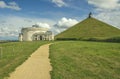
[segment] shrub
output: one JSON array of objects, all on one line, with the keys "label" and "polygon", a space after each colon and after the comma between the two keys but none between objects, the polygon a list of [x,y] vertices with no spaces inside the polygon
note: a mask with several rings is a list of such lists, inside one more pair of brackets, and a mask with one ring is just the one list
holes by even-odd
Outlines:
[{"label": "shrub", "polygon": [[55,40],[65,40],[63,41],[67,40],[65,41],[70,40],[79,40],[76,38],[58,38]]},{"label": "shrub", "polygon": [[107,38],[103,37],[85,37],[81,38],[56,38],[56,40],[69,41],[70,40],[79,41],[77,40],[82,41],[89,41],[102,42],[113,42],[120,43],[120,37],[111,37]]}]

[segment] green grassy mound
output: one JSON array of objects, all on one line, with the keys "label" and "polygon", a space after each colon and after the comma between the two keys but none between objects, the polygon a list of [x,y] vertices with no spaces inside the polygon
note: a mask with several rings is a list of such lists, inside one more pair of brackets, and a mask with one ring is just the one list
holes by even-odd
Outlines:
[{"label": "green grassy mound", "polygon": [[51,73],[52,79],[119,79],[120,77],[120,44],[118,43],[109,43],[93,42],[89,42],[71,41],[66,41],[62,42],[59,42],[54,44],[50,46],[50,56],[53,69]]},{"label": "green grassy mound", "polygon": [[83,39],[96,38],[109,38],[116,37],[120,36],[120,29],[114,27],[110,25],[98,20],[94,18],[88,18],[86,19],[72,27],[55,36],[55,39],[58,40],[64,40],[62,39],[67,40],[79,40]]}]

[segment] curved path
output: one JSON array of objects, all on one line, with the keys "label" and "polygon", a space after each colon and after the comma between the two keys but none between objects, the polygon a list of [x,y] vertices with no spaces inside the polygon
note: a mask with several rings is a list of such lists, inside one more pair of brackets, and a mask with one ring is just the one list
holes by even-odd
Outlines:
[{"label": "curved path", "polygon": [[49,45],[51,44],[48,44],[44,45],[39,48],[32,54],[30,58],[27,59],[29,60],[27,60],[21,65],[17,68],[16,69],[13,73],[11,73],[9,78],[7,79],[51,79],[50,74],[50,70],[51,72],[52,68],[50,64],[49,55]]}]

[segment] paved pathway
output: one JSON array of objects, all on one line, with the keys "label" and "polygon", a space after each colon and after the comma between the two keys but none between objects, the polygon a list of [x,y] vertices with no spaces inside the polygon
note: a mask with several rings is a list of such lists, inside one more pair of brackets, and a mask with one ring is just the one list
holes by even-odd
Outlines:
[{"label": "paved pathway", "polygon": [[32,54],[30,58],[27,59],[29,60],[27,60],[21,65],[17,68],[16,69],[13,73],[11,73],[9,78],[7,79],[51,79],[50,74],[50,70],[51,72],[52,68],[50,64],[49,55],[49,45],[51,44],[48,44],[44,45],[39,48]]}]

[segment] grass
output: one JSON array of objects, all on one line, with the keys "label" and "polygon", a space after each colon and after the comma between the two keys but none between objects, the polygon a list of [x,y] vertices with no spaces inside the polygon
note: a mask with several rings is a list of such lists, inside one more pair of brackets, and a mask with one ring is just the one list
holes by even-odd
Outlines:
[{"label": "grass", "polygon": [[110,43],[92,42],[69,41],[65,41],[63,42],[59,42],[54,44],[50,46],[50,56],[53,69],[51,73],[52,79],[120,79],[120,44],[118,43]]},{"label": "grass", "polygon": [[79,23],[66,30],[59,34],[55,36],[55,39],[69,39],[67,40],[72,39],[82,39],[97,38],[104,38],[102,39],[107,38],[117,37],[120,36],[120,29],[114,27],[110,25],[98,20],[94,18],[88,18]]},{"label": "grass", "polygon": [[17,42],[3,43],[0,44],[0,47],[2,47],[2,55],[0,51],[0,79],[4,79],[2,78],[7,77],[10,75],[8,74],[15,70],[16,66],[17,67],[25,61],[38,47],[49,42],[45,41],[47,42],[40,41],[42,42]]}]

